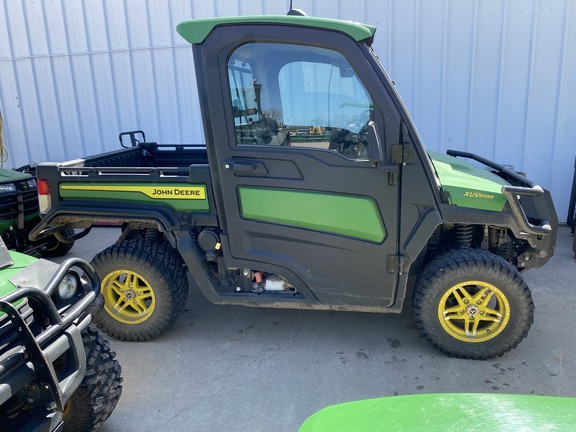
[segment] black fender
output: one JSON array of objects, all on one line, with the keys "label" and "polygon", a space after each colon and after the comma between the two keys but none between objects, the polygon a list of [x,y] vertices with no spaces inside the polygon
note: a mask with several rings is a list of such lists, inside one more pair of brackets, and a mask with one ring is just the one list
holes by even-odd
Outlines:
[{"label": "black fender", "polygon": [[[66,243],[75,241],[86,236],[90,231],[95,220],[124,220],[151,223],[155,224],[161,232],[169,232],[178,228],[181,222],[177,212],[173,208],[163,205],[148,205],[144,208],[139,204],[123,203],[119,207],[117,202],[113,208],[109,203],[84,201],[82,205],[72,204],[58,206],[43,216],[39,224],[32,229],[29,234],[29,240],[34,241],[53,235],[60,241]],[[62,232],[67,229],[81,229],[81,231],[69,237],[65,237]]]}]

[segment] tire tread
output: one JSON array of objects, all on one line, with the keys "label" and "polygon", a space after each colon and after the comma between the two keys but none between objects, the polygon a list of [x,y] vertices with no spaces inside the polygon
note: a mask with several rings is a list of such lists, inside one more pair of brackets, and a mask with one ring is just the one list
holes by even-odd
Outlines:
[{"label": "tire tread", "polygon": [[109,342],[103,338],[95,327],[91,325],[82,334],[87,360],[87,370],[83,381],[81,385],[67,402],[67,407],[64,413],[64,432],[79,431],[96,431],[114,410],[122,393],[122,385],[123,379],[121,375],[122,369],[116,358],[116,353],[110,350]]}]

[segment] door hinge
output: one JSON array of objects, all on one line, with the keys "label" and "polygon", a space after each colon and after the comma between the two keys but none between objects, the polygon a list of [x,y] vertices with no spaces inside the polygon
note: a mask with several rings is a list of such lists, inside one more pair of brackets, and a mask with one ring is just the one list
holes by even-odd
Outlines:
[{"label": "door hinge", "polygon": [[406,265],[409,261],[406,256],[396,255],[387,255],[387,266],[386,271],[390,274],[403,274],[406,270]]},{"label": "door hinge", "polygon": [[405,144],[392,145],[391,158],[393,163],[398,164],[405,165],[413,160],[413,150],[412,145]]}]

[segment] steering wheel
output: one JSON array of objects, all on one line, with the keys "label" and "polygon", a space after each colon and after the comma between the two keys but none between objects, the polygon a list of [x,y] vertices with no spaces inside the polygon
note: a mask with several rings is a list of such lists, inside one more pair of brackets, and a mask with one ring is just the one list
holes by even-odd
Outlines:
[{"label": "steering wheel", "polygon": [[[350,159],[367,159],[367,145],[368,125],[371,119],[370,111],[365,109],[359,117],[361,118],[355,122],[350,124],[347,128],[334,128],[332,132],[329,149],[334,150],[346,157]],[[360,127],[357,132],[351,131],[352,128],[356,129],[359,125]]]}]

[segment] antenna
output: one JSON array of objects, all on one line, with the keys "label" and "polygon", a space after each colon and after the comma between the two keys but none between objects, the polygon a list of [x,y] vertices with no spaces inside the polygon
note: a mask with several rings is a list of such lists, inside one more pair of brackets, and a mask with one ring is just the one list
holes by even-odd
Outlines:
[{"label": "antenna", "polygon": [[303,16],[307,16],[307,15],[303,10],[299,9],[293,9],[293,0],[290,0],[290,7],[289,11],[287,15]]}]

